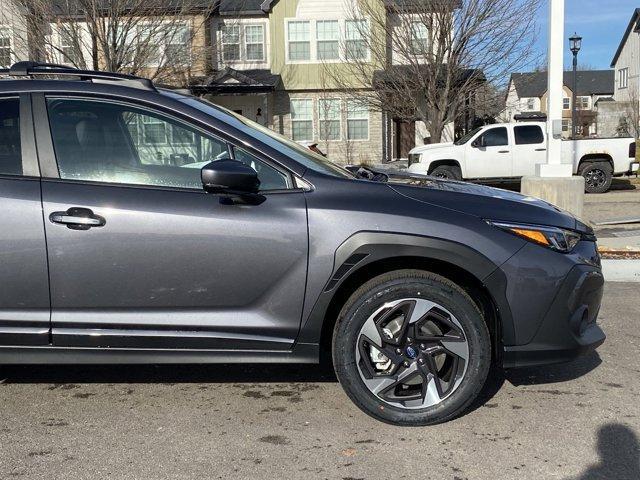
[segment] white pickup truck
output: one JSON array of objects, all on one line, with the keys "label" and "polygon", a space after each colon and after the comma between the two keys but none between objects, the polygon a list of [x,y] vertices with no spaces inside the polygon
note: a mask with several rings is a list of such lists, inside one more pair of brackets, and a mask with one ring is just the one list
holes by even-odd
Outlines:
[{"label": "white pickup truck", "polygon": [[[425,174],[443,178],[487,181],[519,178],[524,176],[535,175],[537,164],[546,162],[547,141],[545,123],[525,122],[521,123],[496,124],[482,127],[469,133],[454,143],[433,144],[416,147],[409,154],[409,172]],[[562,142],[562,163],[573,164],[573,174],[585,176],[587,193],[604,193],[610,189],[612,177],[637,172],[639,165],[636,159],[636,144],[633,138],[615,138],[605,139],[595,138],[591,139],[567,140]]]}]

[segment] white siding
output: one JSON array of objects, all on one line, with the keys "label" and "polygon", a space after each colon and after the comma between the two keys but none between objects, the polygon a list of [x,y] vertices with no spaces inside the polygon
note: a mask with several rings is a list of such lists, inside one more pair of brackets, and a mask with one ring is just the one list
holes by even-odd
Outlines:
[{"label": "white siding", "polygon": [[[640,34],[635,32],[631,32],[626,42],[615,66],[616,75],[615,80],[615,92],[614,97],[616,101],[630,101],[634,96],[637,100],[640,96]],[[628,88],[620,88],[619,79],[619,71],[624,68],[628,68]]]},{"label": "white siding", "polygon": [[341,19],[352,18],[354,13],[355,3],[344,0],[299,0],[296,12],[296,18],[313,19]]}]

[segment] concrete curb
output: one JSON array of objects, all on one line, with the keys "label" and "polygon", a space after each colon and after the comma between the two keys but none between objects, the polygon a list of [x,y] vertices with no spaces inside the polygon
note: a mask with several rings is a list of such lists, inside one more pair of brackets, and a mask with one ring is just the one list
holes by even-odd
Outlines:
[{"label": "concrete curb", "polygon": [[603,273],[606,281],[609,282],[640,282],[640,260],[605,260],[602,260]]}]

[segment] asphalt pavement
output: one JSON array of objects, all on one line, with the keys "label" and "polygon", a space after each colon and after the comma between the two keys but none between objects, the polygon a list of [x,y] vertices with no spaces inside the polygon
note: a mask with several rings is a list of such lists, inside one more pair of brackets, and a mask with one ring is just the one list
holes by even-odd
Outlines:
[{"label": "asphalt pavement", "polygon": [[638,284],[607,284],[600,320],[609,337],[598,353],[565,365],[516,371],[495,375],[475,407],[459,419],[440,426],[424,428],[399,428],[382,424],[364,415],[348,400],[329,369],[313,366],[198,366],[158,367],[148,366],[80,367],[56,366],[0,368],[0,478],[43,479],[305,479],[584,479],[640,479],[640,346]]}]

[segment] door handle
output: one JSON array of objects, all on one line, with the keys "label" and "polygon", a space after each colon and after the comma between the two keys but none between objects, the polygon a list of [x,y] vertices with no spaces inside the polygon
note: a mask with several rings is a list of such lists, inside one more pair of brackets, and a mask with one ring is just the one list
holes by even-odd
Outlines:
[{"label": "door handle", "polygon": [[497,153],[505,154],[506,153],[510,153],[510,151],[508,150],[501,150]]},{"label": "door handle", "polygon": [[49,218],[52,223],[64,225],[73,230],[88,230],[93,227],[101,227],[106,224],[106,220],[102,217],[93,213],[90,209],[75,207],[69,209],[65,212],[54,212],[50,214]]},{"label": "door handle", "polygon": [[534,150],[536,151],[540,151],[538,152],[542,151],[546,151],[548,149],[544,148],[538,148],[536,149]]}]

